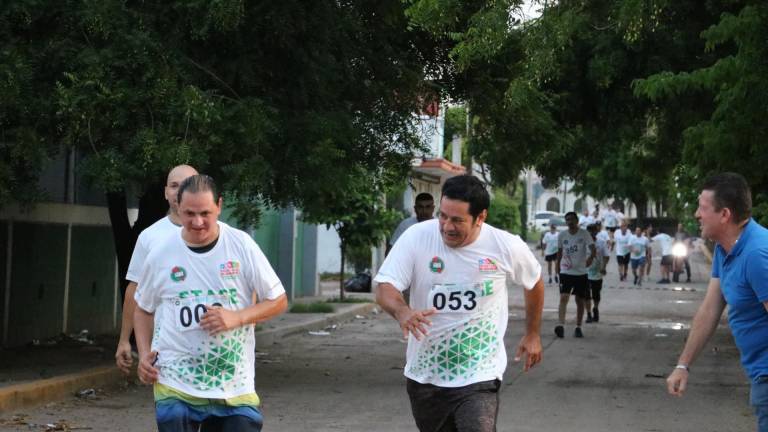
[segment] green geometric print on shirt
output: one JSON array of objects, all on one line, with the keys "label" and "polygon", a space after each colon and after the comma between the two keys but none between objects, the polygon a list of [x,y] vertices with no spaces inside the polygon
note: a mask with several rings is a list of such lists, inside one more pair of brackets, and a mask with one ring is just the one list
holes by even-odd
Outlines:
[{"label": "green geometric print on shirt", "polygon": [[443,381],[466,380],[481,372],[496,369],[495,359],[499,348],[497,333],[496,314],[493,310],[485,315],[472,319],[440,336],[425,340],[419,351],[416,362],[410,367],[410,372],[416,376],[433,376]]},{"label": "green geometric print on shirt", "polygon": [[208,349],[204,351],[204,347],[198,348],[199,355],[182,359],[177,363],[168,367],[178,380],[203,391],[213,389],[225,390],[225,384],[229,387],[234,383],[239,387],[236,383],[245,384],[245,368],[241,365],[244,355],[244,345],[246,332],[244,328],[238,328],[225,336],[221,335],[211,336],[208,342]]}]

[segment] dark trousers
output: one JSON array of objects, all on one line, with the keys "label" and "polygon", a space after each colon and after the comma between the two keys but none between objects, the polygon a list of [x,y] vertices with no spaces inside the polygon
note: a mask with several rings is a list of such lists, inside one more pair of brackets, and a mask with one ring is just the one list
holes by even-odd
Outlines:
[{"label": "dark trousers", "polygon": [[407,390],[410,398],[413,415],[420,432],[495,432],[498,414],[500,381],[496,380],[480,382],[457,388],[440,387],[429,384],[422,384],[409,379],[407,383]]}]

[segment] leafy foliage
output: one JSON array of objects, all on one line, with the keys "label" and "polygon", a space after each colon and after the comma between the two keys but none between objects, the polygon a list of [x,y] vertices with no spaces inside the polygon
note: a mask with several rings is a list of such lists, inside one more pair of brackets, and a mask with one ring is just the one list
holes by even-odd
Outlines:
[{"label": "leafy foliage", "polygon": [[706,51],[717,55],[717,60],[708,65],[685,71],[665,71],[636,82],[634,87],[637,94],[656,102],[663,107],[659,114],[667,121],[675,120],[674,100],[682,99],[691,101],[693,95],[706,94],[710,102],[705,110],[689,103],[685,109],[698,111],[700,117],[683,123],[681,132],[682,160],[689,174],[682,179],[683,187],[694,190],[705,176],[720,171],[734,171],[743,174],[748,180],[753,190],[756,217],[763,223],[768,223],[768,211],[762,202],[768,192],[768,175],[764,168],[768,162],[765,146],[768,128],[764,120],[768,98],[768,67],[765,62],[768,51],[765,41],[768,36],[768,6],[761,2],[737,2],[745,5],[736,14],[726,10],[720,20],[702,33]]},{"label": "leafy foliage", "polygon": [[145,184],[147,179],[163,177],[170,166],[185,161],[218,178],[236,205],[236,214],[245,222],[256,222],[260,200],[274,206],[297,205],[309,213],[360,179],[405,166],[409,154],[421,145],[412,132],[412,113],[416,111],[425,88],[425,75],[436,68],[442,54],[426,34],[410,27],[400,1],[281,2],[228,0],[212,2],[59,1],[17,0],[0,5],[0,76],[2,146],[0,196],[28,196],[45,161],[62,148],[77,148],[84,156],[83,173],[107,192]]},{"label": "leafy foliage", "polygon": [[521,216],[521,207],[523,196],[523,187],[518,183],[516,188],[505,189],[497,188],[493,190],[491,203],[488,212],[487,222],[496,227],[518,235],[525,236],[524,225]]}]

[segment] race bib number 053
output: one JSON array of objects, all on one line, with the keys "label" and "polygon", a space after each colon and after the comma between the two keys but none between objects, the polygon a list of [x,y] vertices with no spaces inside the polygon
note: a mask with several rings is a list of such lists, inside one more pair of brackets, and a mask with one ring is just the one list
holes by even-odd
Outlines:
[{"label": "race bib number 053", "polygon": [[493,293],[493,288],[492,281],[487,281],[483,283],[467,284],[437,284],[432,287],[429,298],[429,306],[434,307],[438,313],[466,313],[474,311],[477,308],[480,298]]},{"label": "race bib number 053", "polygon": [[227,309],[232,308],[228,296],[201,296],[197,297],[178,299],[174,300],[174,319],[177,329],[181,331],[200,330],[199,324],[204,315],[207,310],[206,305],[219,306],[223,307]]}]

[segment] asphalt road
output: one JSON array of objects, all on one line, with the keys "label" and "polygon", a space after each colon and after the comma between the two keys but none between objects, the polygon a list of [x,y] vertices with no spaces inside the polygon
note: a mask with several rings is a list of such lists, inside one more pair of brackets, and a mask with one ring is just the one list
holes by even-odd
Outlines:
[{"label": "asphalt road", "polygon": [[[553,332],[558,298],[556,285],[547,285],[542,340],[545,348],[543,363],[528,373],[522,373],[520,365],[511,363],[505,375],[499,421],[499,431],[667,431],[754,431],[754,422],[748,402],[748,384],[726,326],[722,324],[711,344],[692,368],[689,392],[681,399],[666,395],[664,379],[675,363],[687,332],[686,327],[704,294],[705,267],[694,266],[697,283],[668,286],[646,283],[642,290],[617,281],[614,262],[610,262],[599,324],[584,324],[585,339],[572,338],[573,325],[568,325],[565,339],[556,339]],[[405,347],[394,321],[384,314],[372,314],[331,329],[328,336],[296,335],[269,347],[259,347],[257,370],[257,389],[263,401],[266,431],[415,431],[402,375]],[[93,397],[83,399],[73,398],[26,411],[0,414],[0,430],[45,430],[45,425],[63,421],[71,428],[118,431],[142,431],[155,430],[151,390],[146,387],[133,385],[99,392]],[[524,329],[521,287],[510,291],[511,314],[506,347],[512,352]],[[569,305],[569,322],[574,321],[575,305]],[[20,416],[13,426],[12,415]],[[652,272],[658,273],[658,261]]]}]

